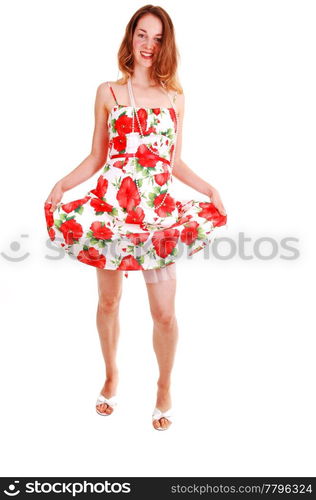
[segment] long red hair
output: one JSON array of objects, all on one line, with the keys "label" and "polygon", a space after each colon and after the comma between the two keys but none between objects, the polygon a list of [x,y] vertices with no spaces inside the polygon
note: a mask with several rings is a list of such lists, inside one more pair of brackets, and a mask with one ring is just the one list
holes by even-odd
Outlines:
[{"label": "long red hair", "polygon": [[133,54],[132,41],[137,24],[141,17],[149,13],[159,18],[162,24],[162,39],[160,49],[156,58],[153,62],[149,69],[149,78],[159,84],[164,83],[166,90],[173,90],[179,93],[183,93],[177,74],[178,61],[180,58],[179,52],[176,45],[174,27],[171,19],[167,12],[161,7],[147,4],[136,11],[131,18],[126,27],[125,34],[120,46],[118,53],[118,66],[123,75],[117,82],[122,85],[126,83],[128,78],[132,76],[133,72],[134,58]]}]

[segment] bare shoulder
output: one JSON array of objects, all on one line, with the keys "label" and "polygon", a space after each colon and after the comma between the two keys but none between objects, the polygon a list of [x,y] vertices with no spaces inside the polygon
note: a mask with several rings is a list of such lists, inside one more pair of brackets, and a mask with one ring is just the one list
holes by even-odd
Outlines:
[{"label": "bare shoulder", "polygon": [[181,116],[183,115],[184,111],[184,107],[185,101],[184,92],[180,93],[178,93],[176,97],[175,104],[176,109],[178,114]]},{"label": "bare shoulder", "polygon": [[104,81],[99,84],[97,88],[97,97],[101,103],[102,103],[105,108],[105,110],[109,113],[110,110],[112,105],[112,100],[113,100],[110,88],[108,84],[108,83],[112,86],[113,82],[109,81]]}]

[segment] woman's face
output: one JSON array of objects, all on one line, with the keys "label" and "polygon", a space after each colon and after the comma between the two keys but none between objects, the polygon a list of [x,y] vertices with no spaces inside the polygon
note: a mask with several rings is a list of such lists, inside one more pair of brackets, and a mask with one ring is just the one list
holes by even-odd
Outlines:
[{"label": "woman's face", "polygon": [[133,37],[133,44],[134,62],[149,68],[152,64],[154,59],[159,51],[163,34],[162,33],[162,23],[159,18],[151,14],[145,14],[138,22]]}]

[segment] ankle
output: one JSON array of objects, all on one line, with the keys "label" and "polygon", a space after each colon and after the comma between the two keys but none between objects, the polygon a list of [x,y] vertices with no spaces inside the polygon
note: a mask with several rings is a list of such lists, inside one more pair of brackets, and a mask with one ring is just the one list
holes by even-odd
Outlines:
[{"label": "ankle", "polygon": [[171,386],[170,381],[168,382],[164,382],[158,381],[157,386],[159,392],[166,393],[170,392],[170,388]]},{"label": "ankle", "polygon": [[109,383],[115,383],[117,380],[119,376],[118,370],[111,370],[111,372],[106,373],[106,382]]}]

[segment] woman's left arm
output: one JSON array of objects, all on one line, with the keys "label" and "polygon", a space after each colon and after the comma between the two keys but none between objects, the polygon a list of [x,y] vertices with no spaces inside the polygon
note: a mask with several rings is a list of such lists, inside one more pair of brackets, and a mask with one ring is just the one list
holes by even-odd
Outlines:
[{"label": "woman's left arm", "polygon": [[178,129],[175,161],[174,159],[173,175],[182,182],[187,185],[208,196],[212,202],[222,215],[226,215],[226,212],[218,192],[213,186],[200,177],[193,171],[188,166],[181,158],[182,136],[182,129],[184,114],[184,94],[178,94],[177,98],[178,108]]}]

